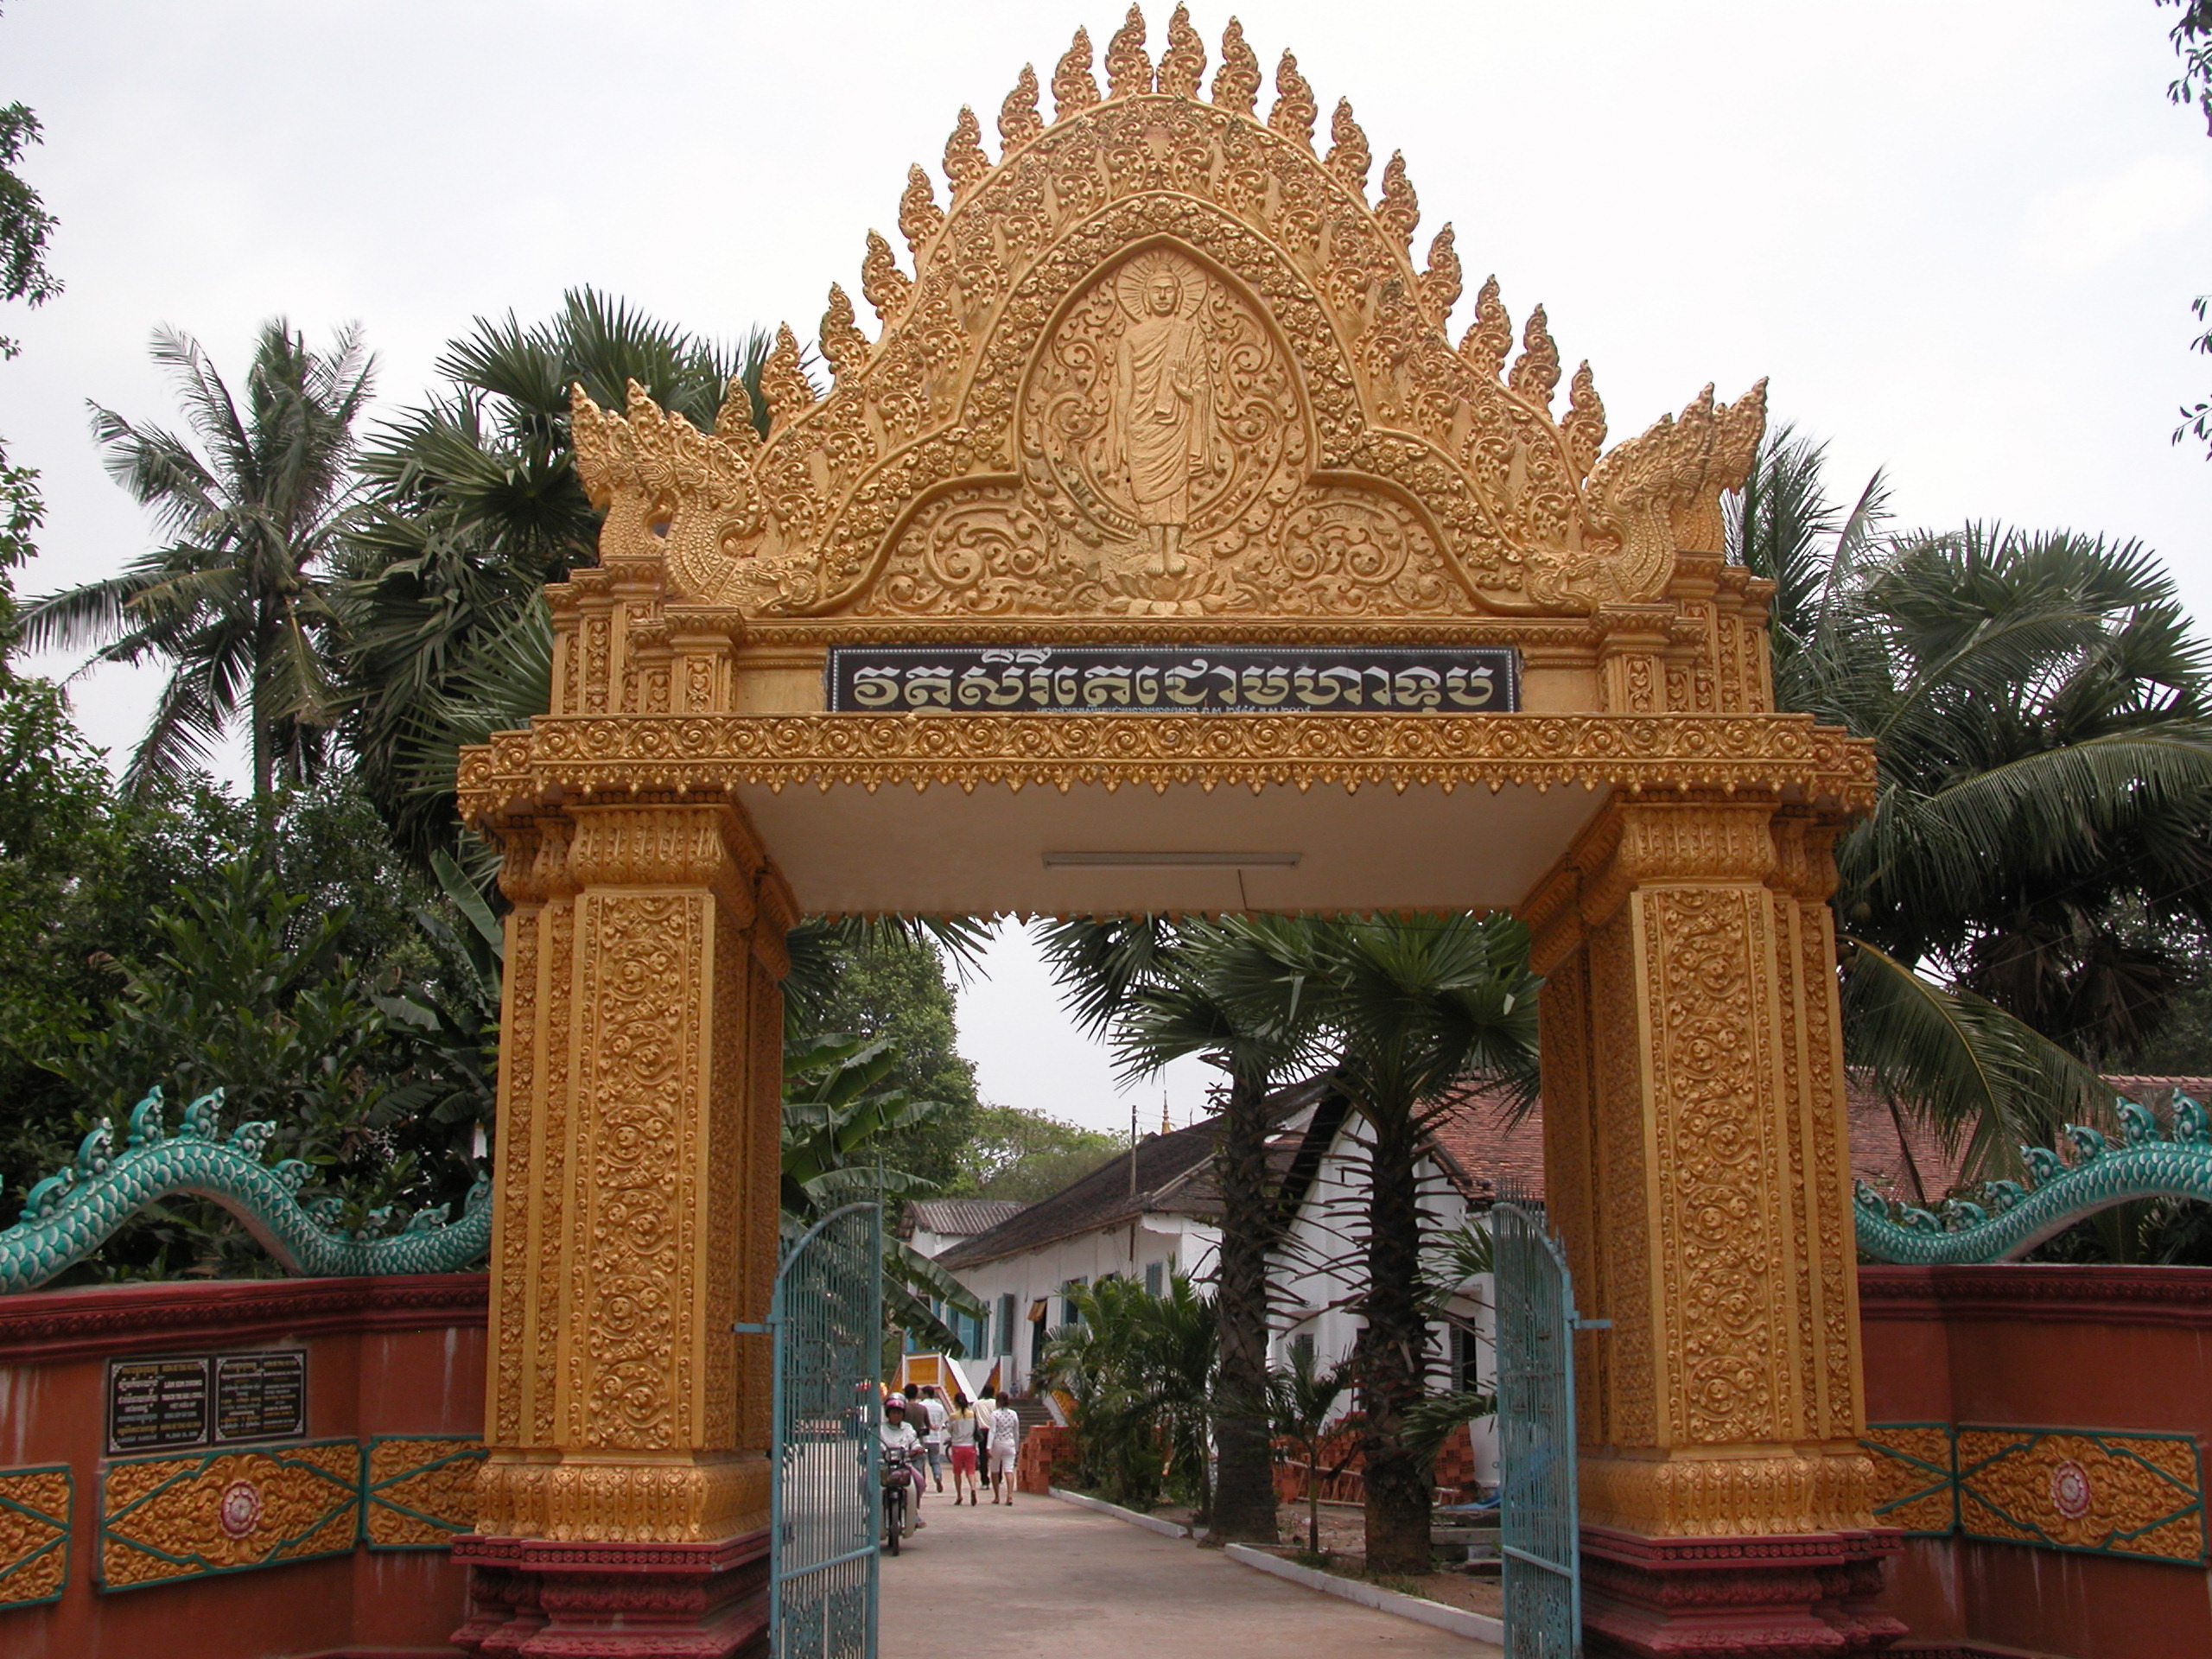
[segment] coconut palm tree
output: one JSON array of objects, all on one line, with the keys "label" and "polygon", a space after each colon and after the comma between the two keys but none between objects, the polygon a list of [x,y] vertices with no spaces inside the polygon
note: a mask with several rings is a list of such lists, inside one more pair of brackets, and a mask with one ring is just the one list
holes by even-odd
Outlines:
[{"label": "coconut palm tree", "polygon": [[2062,1117],[2105,1104],[2090,1060],[2136,1047],[2154,1025],[2180,972],[2171,941],[2211,927],[2212,659],[2190,632],[2171,580],[2142,547],[2064,531],[2035,534],[1981,524],[1948,532],[1885,533],[1879,475],[1846,511],[1826,498],[1820,448],[1783,427],[1769,438],[1732,524],[1732,556],[1776,582],[1772,632],[1777,702],[1876,740],[1879,768],[1876,810],[1837,846],[1847,1058],[1967,1145],[1970,1168],[1998,1173],[2021,1140],[2045,1141]]},{"label": "coconut palm tree", "polygon": [[248,728],[256,798],[265,801],[276,785],[308,780],[321,767],[339,699],[331,663],[340,632],[330,588],[332,556],[359,504],[351,474],[355,424],[370,395],[373,366],[356,327],[340,329],[328,350],[315,351],[281,318],[262,327],[239,401],[191,335],[157,331],[151,354],[175,381],[192,439],[133,423],[95,404],[92,426],[111,476],[150,512],[166,540],[112,576],[35,601],[22,614],[22,639],[33,648],[93,649],[92,663],[163,663],[169,675],[147,732],[133,753],[125,781],[135,791],[193,769],[236,723]]},{"label": "coconut palm tree", "polygon": [[1228,1085],[1214,1169],[1223,1209],[1215,1301],[1219,1351],[1211,1428],[1219,1465],[1211,1533],[1218,1541],[1274,1542],[1276,1532],[1268,1405],[1268,1254],[1279,1229],[1268,1170],[1268,1097],[1312,1047],[1311,996],[1300,1004],[1299,982],[1267,971],[1272,960],[1245,935],[1195,920],[1175,924],[1145,916],[1128,920],[1061,922],[1043,929],[1042,944],[1079,1025],[1096,1036],[1111,1030],[1125,1076],[1154,1075],[1174,1058],[1197,1054],[1225,1073]]},{"label": "coconut palm tree", "polygon": [[[1510,917],[1460,914],[1313,921],[1242,917],[1224,925],[1253,942],[1260,976],[1311,997],[1335,1058],[1330,1075],[1360,1119],[1368,1166],[1358,1312],[1363,1323],[1351,1359],[1364,1419],[1365,1555],[1371,1573],[1425,1573],[1429,1560],[1429,1465],[1408,1434],[1408,1417],[1426,1395],[1431,1300],[1423,1257],[1429,1225],[1416,1175],[1430,1122],[1455,1086],[1480,1077],[1503,1084],[1509,1093],[1533,1100],[1536,1070],[1536,979],[1529,972],[1527,929]],[[1226,976],[1218,988],[1233,1003],[1266,994],[1261,986]]]}]

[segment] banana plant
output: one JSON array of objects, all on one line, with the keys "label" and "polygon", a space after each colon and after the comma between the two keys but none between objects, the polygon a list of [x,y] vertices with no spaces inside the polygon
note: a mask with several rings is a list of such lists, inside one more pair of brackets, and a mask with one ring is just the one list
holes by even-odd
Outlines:
[{"label": "banana plant", "polygon": [[[890,1040],[831,1035],[792,1043],[785,1052],[781,1184],[782,1226],[786,1241],[794,1239],[829,1212],[844,1204],[872,1198],[886,1205],[935,1191],[933,1182],[880,1163],[879,1138],[936,1116],[946,1104],[880,1086],[899,1059]],[[983,1307],[954,1277],[903,1242],[887,1235],[884,1241],[884,1304],[887,1318],[925,1346],[963,1357],[965,1350],[932,1306],[940,1302],[980,1320]]]}]

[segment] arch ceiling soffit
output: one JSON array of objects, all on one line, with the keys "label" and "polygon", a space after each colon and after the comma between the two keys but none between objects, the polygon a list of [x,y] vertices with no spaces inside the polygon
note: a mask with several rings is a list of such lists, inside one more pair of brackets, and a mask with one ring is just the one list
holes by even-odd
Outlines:
[{"label": "arch ceiling soffit", "polygon": [[1541,306],[1515,331],[1493,277],[1456,347],[1446,330],[1463,284],[1451,226],[1437,231],[1418,270],[1410,257],[1420,209],[1402,157],[1391,157],[1370,200],[1371,152],[1346,101],[1317,154],[1315,97],[1286,52],[1267,118],[1258,116],[1259,66],[1232,20],[1206,96],[1205,49],[1179,7],[1155,66],[1135,8],[1106,50],[1103,94],[1084,30],[1054,71],[1050,123],[1030,68],[1001,106],[995,163],[965,108],[944,150],[949,207],[914,167],[898,213],[914,274],[871,232],[861,285],[883,327],[871,342],[836,285],[818,337],[835,385],[820,397],[785,327],[762,378],[771,435],[760,442],[736,386],[709,434],[657,407],[635,387],[620,413],[574,398],[579,471],[606,520],[603,559],[664,564],[669,601],[757,620],[1114,620],[1143,617],[1325,621],[1568,618],[1665,600],[1679,554],[1720,550],[1722,493],[1742,486],[1764,427],[1764,382],[1726,405],[1707,388],[1681,413],[1601,454],[1606,419],[1586,362],[1555,408],[1561,363]]}]

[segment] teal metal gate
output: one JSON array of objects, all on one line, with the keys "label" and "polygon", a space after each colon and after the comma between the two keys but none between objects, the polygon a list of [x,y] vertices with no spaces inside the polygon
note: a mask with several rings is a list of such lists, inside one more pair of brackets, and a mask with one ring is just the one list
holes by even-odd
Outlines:
[{"label": "teal metal gate", "polygon": [[770,1611],[772,1650],[776,1659],[876,1659],[880,1505],[878,1480],[882,1326],[880,1210],[872,1202],[836,1210],[811,1229],[785,1255],[777,1276],[770,1321],[774,1354],[773,1417],[775,1478],[772,1493]]},{"label": "teal metal gate", "polygon": [[1506,1652],[1510,1659],[1579,1659],[1582,1654],[1575,1413],[1572,1333],[1579,1326],[1564,1251],[1549,1231],[1541,1206],[1523,1199],[1497,1203],[1491,1212],[1497,1306],[1497,1389],[1501,1478],[1500,1534]]}]

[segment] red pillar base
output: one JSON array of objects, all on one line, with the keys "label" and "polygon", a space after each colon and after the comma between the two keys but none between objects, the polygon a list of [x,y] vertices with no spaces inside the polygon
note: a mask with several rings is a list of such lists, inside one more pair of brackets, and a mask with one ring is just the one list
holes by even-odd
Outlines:
[{"label": "red pillar base", "polygon": [[1907,1633],[1904,1624],[1869,1605],[1882,1591],[1884,1560],[1901,1548],[1901,1534],[1885,1530],[1736,1539],[1645,1537],[1600,1528],[1582,1530],[1583,1603],[1587,1652],[1597,1659],[1856,1659],[1885,1652]]},{"label": "red pillar base", "polygon": [[766,1652],[769,1541],[766,1530],[716,1543],[582,1543],[468,1535],[455,1540],[454,1557],[471,1567],[470,1618],[451,1639],[463,1650],[483,1659],[749,1659]]}]

